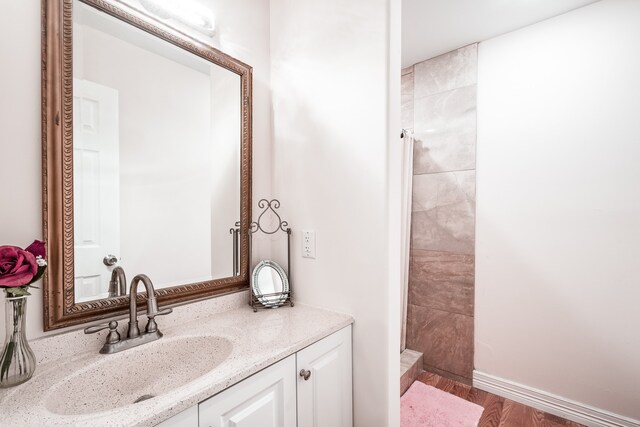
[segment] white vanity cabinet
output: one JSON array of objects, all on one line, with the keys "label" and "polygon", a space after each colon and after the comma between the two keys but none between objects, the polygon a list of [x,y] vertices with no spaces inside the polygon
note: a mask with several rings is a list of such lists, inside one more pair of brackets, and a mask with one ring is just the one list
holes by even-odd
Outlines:
[{"label": "white vanity cabinet", "polygon": [[[180,414],[159,425],[163,427],[179,426],[184,427],[286,427],[352,427],[352,369],[351,326],[348,326],[249,377]],[[194,421],[193,414],[197,408],[197,421]]]}]

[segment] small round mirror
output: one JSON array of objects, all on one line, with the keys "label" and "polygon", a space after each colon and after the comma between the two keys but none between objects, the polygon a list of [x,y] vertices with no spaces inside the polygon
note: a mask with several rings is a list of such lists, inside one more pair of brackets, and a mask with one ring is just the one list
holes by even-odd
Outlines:
[{"label": "small round mirror", "polygon": [[265,260],[259,263],[254,269],[252,277],[252,291],[260,303],[269,307],[277,307],[283,304],[287,298],[289,290],[289,283],[286,275],[284,271],[275,261]]}]

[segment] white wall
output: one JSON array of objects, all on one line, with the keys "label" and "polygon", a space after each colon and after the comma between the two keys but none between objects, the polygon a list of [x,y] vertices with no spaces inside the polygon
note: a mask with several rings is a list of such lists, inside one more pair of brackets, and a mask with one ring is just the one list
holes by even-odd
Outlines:
[{"label": "white wall", "polygon": [[[33,1],[4,5],[0,28],[0,57],[5,58],[10,66],[0,67],[0,126],[2,132],[0,139],[0,179],[3,183],[3,196],[0,205],[0,244],[11,244],[24,247],[36,239],[42,239],[41,167],[40,94],[40,2]],[[29,336],[42,335],[42,293],[35,288],[27,309]],[[0,338],[4,343],[4,300],[0,305]]]},{"label": "white wall", "polygon": [[[0,128],[3,132],[0,143],[0,179],[3,183],[3,192],[0,204],[0,244],[28,245],[35,238],[42,239],[40,96],[40,2],[36,1],[13,2],[10,7],[4,7],[0,28],[0,55],[8,61],[9,66],[0,67]],[[213,42],[219,48],[254,67],[253,130],[253,191],[255,195],[270,194],[271,188],[271,112],[269,86],[270,75],[269,48],[269,2],[265,0],[242,0],[231,2],[219,0],[202,0],[216,14],[218,33]],[[30,298],[28,312],[28,338],[33,338],[43,335],[42,304],[42,290],[34,290],[34,295]],[[0,319],[4,325],[4,305],[0,303]],[[0,330],[0,340],[4,341],[4,326]]]},{"label": "white wall", "polygon": [[478,91],[478,124],[475,369],[628,417],[640,419],[640,280],[638,274],[640,255],[640,119],[640,3],[636,0],[606,0],[480,44]]},{"label": "white wall", "polygon": [[[354,425],[371,427],[397,424],[399,322],[399,237],[391,241],[389,220],[393,218],[395,230],[399,230],[399,199],[390,213],[389,182],[399,187],[398,171],[391,167],[390,156],[398,166],[400,87],[399,41],[396,36],[390,46],[390,32],[399,31],[398,1],[369,0],[364,8],[362,2],[299,0],[271,0],[271,38],[274,138],[273,196],[281,200],[283,215],[293,229],[292,282],[295,299],[299,302],[350,313],[355,317],[353,340],[354,373]],[[301,232],[304,228],[316,231],[316,259],[302,259],[301,254]],[[389,249],[396,249],[391,266]],[[387,110],[387,105],[394,105],[392,112]],[[396,136],[390,141],[389,132]]]}]

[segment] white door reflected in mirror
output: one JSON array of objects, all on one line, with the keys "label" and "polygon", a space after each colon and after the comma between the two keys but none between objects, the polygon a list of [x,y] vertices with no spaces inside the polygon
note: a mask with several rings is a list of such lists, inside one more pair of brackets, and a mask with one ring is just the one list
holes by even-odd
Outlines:
[{"label": "white door reflected in mirror", "polygon": [[287,298],[289,290],[289,283],[286,274],[280,265],[273,261],[265,260],[259,263],[255,268],[252,275],[252,291],[260,303],[268,307],[274,308],[283,304]]},{"label": "white door reflected in mirror", "polygon": [[[74,218],[74,254],[75,258],[74,285],[76,302],[83,302],[108,297],[108,285],[112,271],[104,262],[104,253],[120,253],[120,193],[119,128],[118,91],[108,87],[85,80],[74,78],[73,86],[74,142],[73,154],[74,180],[74,212],[82,213]],[[103,262],[97,262],[102,256]]]}]

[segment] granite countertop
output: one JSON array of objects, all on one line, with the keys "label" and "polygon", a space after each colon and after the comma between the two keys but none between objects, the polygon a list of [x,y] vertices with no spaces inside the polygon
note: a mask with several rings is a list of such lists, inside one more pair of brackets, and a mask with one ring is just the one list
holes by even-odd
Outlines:
[{"label": "granite countertop", "polygon": [[[80,331],[34,340],[32,346],[38,358],[38,365],[33,378],[24,384],[8,389],[0,389],[0,426],[153,426],[171,417],[307,346],[351,324],[354,320],[351,316],[302,305],[253,312],[246,304],[234,308],[240,300],[246,301],[241,293],[226,300],[226,311],[211,315],[212,302],[202,302],[177,308],[175,313],[158,320],[159,327],[164,334],[163,339],[113,355],[102,355],[97,352],[104,342],[106,331],[89,337]],[[169,392],[135,404],[131,403],[112,409],[87,414],[67,415],[50,408],[52,399],[56,399],[56,394],[70,397],[69,406],[81,406],[83,397],[105,381],[113,381],[113,376],[102,372],[95,377],[96,385],[79,383],[76,387],[60,390],[60,382],[74,376],[77,372],[99,366],[107,358],[116,356],[127,357],[127,363],[154,363],[154,361],[136,360],[136,351],[157,343],[165,343],[166,347],[175,339],[205,336],[220,337],[226,344],[227,358],[208,372]],[[188,370],[188,365],[179,366],[181,360],[175,360],[176,371],[156,373],[171,381],[171,375]],[[172,358],[172,352],[155,350],[153,358]],[[142,315],[138,317],[143,327],[146,318]],[[126,327],[126,322],[120,322],[120,332]],[[132,379],[131,387],[136,387],[136,379]],[[115,393],[120,391],[108,387],[109,391]],[[211,349],[212,354],[220,350]]]}]

